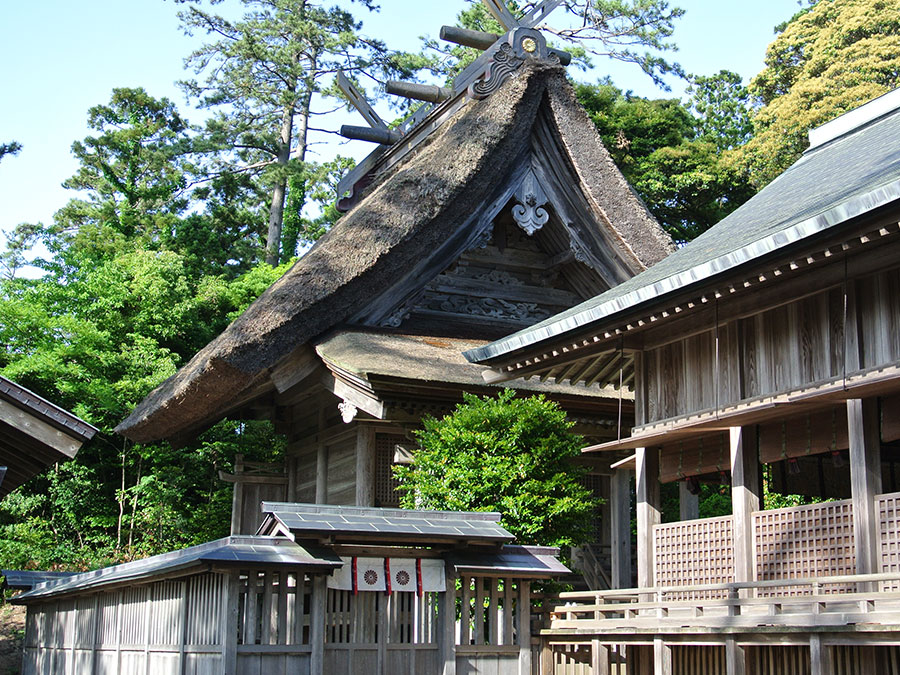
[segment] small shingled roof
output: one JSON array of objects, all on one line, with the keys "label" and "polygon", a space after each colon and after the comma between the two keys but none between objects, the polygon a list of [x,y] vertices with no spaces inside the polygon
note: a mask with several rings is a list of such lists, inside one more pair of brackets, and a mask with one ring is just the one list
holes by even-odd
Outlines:
[{"label": "small shingled roof", "polygon": [[526,329],[484,346],[467,351],[465,355],[469,361],[483,363],[509,358],[536,345],[593,324],[611,324],[622,313],[715,278],[803,240],[826,232],[859,216],[900,200],[900,111],[896,109],[806,152],[798,161],[751,199],[709,230],[654,266],[608,291]]},{"label": "small shingled roof", "polygon": [[288,566],[325,572],[342,566],[341,559],[329,551],[302,546],[283,538],[273,537],[241,535],[228,537],[176,551],[47,582],[15,598],[14,602],[26,602],[62,594],[81,592],[107,585],[139,582],[163,574],[182,572],[186,575],[201,570],[206,565],[220,565],[238,568],[242,565]]},{"label": "small shingled roof", "polygon": [[501,544],[514,541],[514,536],[499,525],[500,514],[492,512],[464,512],[340,506],[276,502],[262,502],[262,510],[267,516],[260,528],[260,532],[268,532],[275,520],[299,540],[311,540],[328,539],[335,542],[360,543],[376,540],[386,545],[409,543],[425,544],[451,542],[470,544]]},{"label": "small shingled roof", "polygon": [[457,574],[474,574],[534,578],[550,578],[570,574],[570,570],[558,560],[559,549],[555,547],[505,545],[500,551],[493,553],[455,552],[445,556],[447,563],[453,567]]},{"label": "small shingled roof", "polygon": [[283,277],[272,285],[224,332],[145,398],[115,430],[138,443],[191,434],[218,420],[237,398],[266,382],[270,370],[294,350],[340,325],[371,305],[374,296],[436,259],[459,255],[469,244],[466,228],[471,226],[477,205],[491,203],[531,153],[533,133],[539,119],[549,118],[559,139],[560,152],[571,161],[585,195],[595,209],[596,226],[606,228],[618,254],[649,267],[672,251],[672,243],[616,168],[587,115],[578,103],[561,67],[537,61],[523,66],[486,100],[470,101],[404,160],[378,177],[366,190],[359,204],[346,214]]},{"label": "small shingled roof", "polygon": [[[462,352],[487,344],[487,340],[479,340],[407,335],[358,330],[343,330],[316,344],[316,351],[325,363],[363,378],[388,378],[403,380],[457,384],[467,387],[513,388],[521,391],[550,394],[571,394],[571,387],[550,381],[542,382],[536,378],[528,380],[521,379],[496,385],[486,385],[481,375],[483,368],[470,363],[463,357]],[[603,388],[596,385],[582,390],[581,394],[600,399],[618,399],[620,391],[612,386]],[[627,398],[634,396],[629,392]]]}]

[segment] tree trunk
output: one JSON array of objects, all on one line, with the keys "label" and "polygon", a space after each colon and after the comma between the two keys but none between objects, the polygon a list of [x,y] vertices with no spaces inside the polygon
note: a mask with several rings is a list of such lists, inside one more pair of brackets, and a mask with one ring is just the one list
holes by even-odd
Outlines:
[{"label": "tree trunk", "polygon": [[[283,222],[284,204],[286,192],[287,177],[284,173],[278,179],[273,189],[269,217],[266,251],[266,262],[275,267],[279,263],[281,237]],[[294,106],[286,106],[283,111],[278,155],[275,162],[281,167],[286,167],[290,158],[290,145],[293,131],[294,111]]]}]

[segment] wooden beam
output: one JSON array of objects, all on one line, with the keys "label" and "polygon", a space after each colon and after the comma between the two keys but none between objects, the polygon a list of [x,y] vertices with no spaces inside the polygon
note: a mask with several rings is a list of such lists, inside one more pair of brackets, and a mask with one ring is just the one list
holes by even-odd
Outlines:
[{"label": "wooden beam", "polygon": [[735,583],[753,581],[753,532],[752,513],[760,510],[760,497],[758,448],[756,427],[731,427],[729,434],[732,475],[732,518],[734,547]]},{"label": "wooden beam", "polygon": [[375,461],[376,457],[375,430],[373,426],[359,424],[357,428],[356,459],[356,506],[374,506],[375,498]]},{"label": "wooden beam", "polygon": [[745,675],[746,671],[746,654],[744,648],[736,642],[738,641],[733,637],[728,637],[725,642],[726,670],[726,675]]},{"label": "wooden beam", "polygon": [[672,675],[673,671],[672,656],[672,650],[670,645],[665,642],[662,638],[656,637],[653,642],[654,664],[654,675]]},{"label": "wooden beam", "polygon": [[326,604],[327,593],[326,576],[322,574],[313,575],[310,617],[310,644],[311,650],[309,675],[324,675],[324,659]]},{"label": "wooden beam", "polygon": [[691,493],[687,482],[683,480],[679,482],[679,516],[681,521],[695,520],[699,518],[699,495]]},{"label": "wooden beam", "polygon": [[272,370],[270,377],[278,393],[282,394],[299,383],[314,372],[321,365],[321,360],[312,348],[307,345],[302,345],[279,362]]},{"label": "wooden beam", "polygon": [[657,449],[636,448],[636,488],[637,510],[637,557],[638,587],[645,588],[654,586],[653,527],[661,522],[659,479],[659,454]]},{"label": "wooden beam", "polygon": [[74,456],[83,443],[83,440],[74,438],[66,434],[44,421],[22,410],[16,406],[0,398],[0,420],[27,434],[45,445],[70,458]]},{"label": "wooden beam", "polygon": [[438,620],[437,635],[439,642],[439,651],[442,664],[440,671],[442,675],[456,675],[456,578],[452,565],[445,565],[445,592],[438,594]]},{"label": "wooden beam", "polygon": [[[517,643],[519,647],[518,675],[532,675],[531,626],[531,600],[530,581],[526,579],[518,579],[517,617],[518,624],[517,631]],[[447,594],[452,593],[449,589],[454,587],[448,586]],[[505,611],[511,611],[511,608],[505,608]],[[504,583],[511,583],[508,578]]]},{"label": "wooden beam", "polygon": [[591,644],[591,675],[610,675],[609,652],[609,647],[603,644],[598,640],[594,639]]},{"label": "wooden beam", "polygon": [[874,499],[882,490],[880,451],[880,424],[877,398],[847,400],[847,405],[854,536],[856,551],[856,570],[858,574],[874,574],[880,571],[878,516]]},{"label": "wooden beam", "polygon": [[611,553],[611,580],[613,588],[632,588],[631,527],[631,500],[630,487],[631,471],[627,469],[615,469],[610,482],[610,531]]},{"label": "wooden beam", "polygon": [[[328,447],[324,440],[320,439],[316,448],[316,469],[315,500],[317,504],[327,504],[328,467]],[[326,427],[326,414],[324,405],[319,407],[318,416],[318,435],[321,436]]]},{"label": "wooden beam", "polygon": [[[810,671],[811,675],[834,675],[834,666],[831,647],[823,643],[822,638],[820,634],[812,634],[810,637],[810,661],[811,667]],[[870,671],[859,671],[862,672],[872,672]]]},{"label": "wooden beam", "polygon": [[351,386],[332,373],[328,373],[322,380],[323,386],[344,401],[348,402],[360,409],[371,415],[377,419],[384,419],[384,403],[372,395],[363,392],[355,387]]}]

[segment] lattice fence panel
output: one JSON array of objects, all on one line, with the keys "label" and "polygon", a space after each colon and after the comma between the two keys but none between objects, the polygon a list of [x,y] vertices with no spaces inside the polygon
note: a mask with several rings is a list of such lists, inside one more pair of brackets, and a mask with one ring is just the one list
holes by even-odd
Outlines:
[{"label": "lattice fence panel", "polygon": [[674,645],[672,649],[673,672],[677,675],[726,675],[725,648],[718,646],[696,645]]},{"label": "lattice fence panel", "polygon": [[[850,499],[781,509],[762,511],[753,514],[754,548],[756,555],[757,580],[773,580],[850,575],[856,574],[854,547],[852,504]],[[782,595],[809,593],[809,589],[796,588],[776,592]],[[844,592],[851,589],[827,586],[822,591],[827,593]]]},{"label": "lattice fence panel", "polygon": [[395,434],[376,434],[376,441],[375,493],[376,506],[385,507],[399,507],[400,503],[399,482],[393,475],[393,464],[396,446],[400,444],[409,444],[408,440],[403,435]]},{"label": "lattice fence panel", "polygon": [[[656,586],[680,586],[729,583],[734,581],[733,541],[732,516],[721,517],[662,524],[654,526],[655,582]],[[724,592],[667,593],[667,599],[678,600],[700,599],[714,597],[724,597]]]},{"label": "lattice fence panel", "polygon": [[[876,509],[879,519],[880,537],[881,573],[900,573],[900,492],[876,496]],[[884,582],[883,591],[900,591],[900,582]]]}]

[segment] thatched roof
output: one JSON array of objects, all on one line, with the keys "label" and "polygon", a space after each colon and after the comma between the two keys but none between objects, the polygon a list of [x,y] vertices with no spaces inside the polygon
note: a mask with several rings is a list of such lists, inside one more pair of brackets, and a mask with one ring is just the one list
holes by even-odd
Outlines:
[{"label": "thatched roof", "polygon": [[346,214],[321,240],[220,335],[173,376],[156,388],[116,430],[139,443],[193,432],[217,420],[230,405],[267,379],[269,370],[298,347],[344,323],[368,305],[376,295],[423,261],[447,253],[447,242],[465,243],[459,229],[472,222],[472,210],[496,197],[497,185],[530,156],[532,129],[541,108],[554,122],[562,148],[582,182],[581,188],[611,232],[622,253],[646,267],[665,257],[673,249],[670,241],[616,169],[587,116],[579,105],[561,67],[536,62],[523,67],[489,98],[468,103],[397,166],[378,177],[356,207]]}]

